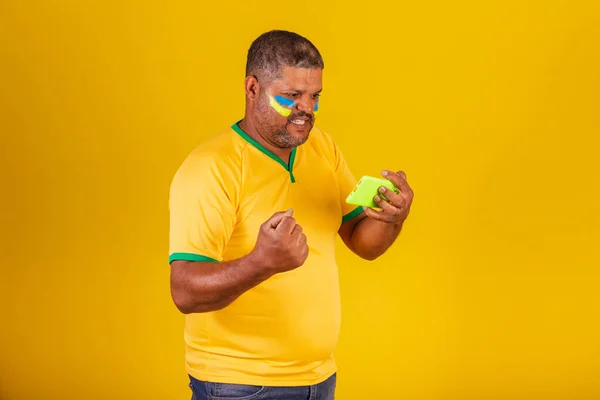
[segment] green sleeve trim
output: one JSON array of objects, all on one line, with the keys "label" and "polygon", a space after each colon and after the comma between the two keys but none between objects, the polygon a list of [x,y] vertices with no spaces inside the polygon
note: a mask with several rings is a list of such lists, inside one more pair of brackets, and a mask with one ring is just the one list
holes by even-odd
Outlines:
[{"label": "green sleeve trim", "polygon": [[191,253],[174,253],[169,256],[169,264],[174,261],[179,260],[191,261],[196,262],[214,262],[218,263],[218,260],[216,260],[212,258],[200,255]]},{"label": "green sleeve trim", "polygon": [[354,210],[347,214],[342,217],[342,223],[344,223],[352,219],[357,216],[363,212],[363,207],[361,205],[354,209]]}]

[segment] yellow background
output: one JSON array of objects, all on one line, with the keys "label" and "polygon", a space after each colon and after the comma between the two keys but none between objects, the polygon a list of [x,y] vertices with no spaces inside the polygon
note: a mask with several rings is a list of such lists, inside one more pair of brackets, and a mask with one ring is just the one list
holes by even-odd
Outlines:
[{"label": "yellow background", "polygon": [[177,167],[196,144],[242,117],[244,65],[247,48],[257,35],[274,27],[295,30],[315,41],[326,61],[320,125],[335,137],[357,176],[378,174],[380,168],[405,169],[416,193],[414,209],[399,242],[377,262],[360,261],[339,245],[343,310],[342,334],[336,354],[339,365],[338,399],[600,399],[600,214],[598,196],[600,113],[600,3],[596,1],[500,1],[348,2],[146,1],[42,1],[4,0],[0,2],[1,259],[0,300],[0,399],[189,399],[184,369],[182,319],[171,302],[168,284],[168,186]]}]

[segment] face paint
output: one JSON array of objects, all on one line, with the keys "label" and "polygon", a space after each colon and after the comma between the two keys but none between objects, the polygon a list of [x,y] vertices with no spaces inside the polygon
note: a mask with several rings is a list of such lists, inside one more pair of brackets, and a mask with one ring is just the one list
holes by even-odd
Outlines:
[{"label": "face paint", "polygon": [[[287,117],[291,114],[292,110],[295,106],[295,101],[278,95],[274,96],[268,95],[270,105],[281,115]],[[316,115],[319,109],[319,104],[320,98],[317,98],[316,104],[313,109],[313,113]]]},{"label": "face paint", "polygon": [[276,95],[275,97],[268,95],[270,105],[280,114],[285,117],[288,117],[291,113],[295,103],[293,100],[280,96]]}]

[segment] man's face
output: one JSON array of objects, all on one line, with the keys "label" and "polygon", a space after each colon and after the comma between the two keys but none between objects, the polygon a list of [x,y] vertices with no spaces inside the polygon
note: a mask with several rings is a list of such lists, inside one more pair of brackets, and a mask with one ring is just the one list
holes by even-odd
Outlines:
[{"label": "man's face", "polygon": [[318,108],[319,95],[322,89],[322,70],[301,68],[284,67],[281,72],[281,78],[273,81],[261,87],[256,109],[256,119],[259,130],[271,144],[281,148],[291,148],[299,146],[307,140],[315,120],[315,112]]}]

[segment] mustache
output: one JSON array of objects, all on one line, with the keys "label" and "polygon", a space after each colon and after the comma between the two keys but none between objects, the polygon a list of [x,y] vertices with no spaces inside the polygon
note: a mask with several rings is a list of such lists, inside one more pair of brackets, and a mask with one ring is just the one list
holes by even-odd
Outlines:
[{"label": "mustache", "polygon": [[314,118],[315,117],[311,114],[306,113],[301,111],[301,112],[298,113],[290,116],[288,119],[290,121],[300,117],[304,117],[308,118],[309,122],[313,123]]}]

